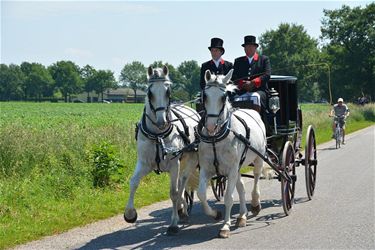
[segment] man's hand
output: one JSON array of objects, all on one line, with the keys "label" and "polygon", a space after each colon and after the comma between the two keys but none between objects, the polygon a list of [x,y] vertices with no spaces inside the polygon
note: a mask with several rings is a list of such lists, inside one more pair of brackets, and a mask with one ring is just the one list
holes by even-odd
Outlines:
[{"label": "man's hand", "polygon": [[242,88],[248,92],[252,91],[253,90],[255,85],[254,84],[252,81],[244,81],[243,86],[242,84]]}]

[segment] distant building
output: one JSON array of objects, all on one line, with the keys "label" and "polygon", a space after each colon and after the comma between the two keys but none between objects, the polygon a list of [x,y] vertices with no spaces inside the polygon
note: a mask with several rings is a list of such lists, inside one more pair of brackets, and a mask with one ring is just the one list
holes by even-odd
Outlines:
[{"label": "distant building", "polygon": [[[103,98],[105,101],[114,102],[125,102],[132,103],[136,102],[139,103],[143,103],[145,99],[146,94],[145,92],[141,90],[137,90],[137,100],[135,100],[134,92],[132,89],[128,88],[118,88],[116,89],[109,89],[103,93]],[[101,95],[99,95],[94,92],[90,92],[88,97],[87,92],[83,92],[75,97],[76,98],[72,98],[73,101],[78,102],[102,102]]]},{"label": "distant building", "polygon": [[109,89],[105,94],[104,100],[105,99],[112,102],[144,102],[144,101],[146,94],[145,92],[141,90],[137,90],[137,100],[135,101],[134,91],[132,89],[128,88],[119,88],[117,89]]}]

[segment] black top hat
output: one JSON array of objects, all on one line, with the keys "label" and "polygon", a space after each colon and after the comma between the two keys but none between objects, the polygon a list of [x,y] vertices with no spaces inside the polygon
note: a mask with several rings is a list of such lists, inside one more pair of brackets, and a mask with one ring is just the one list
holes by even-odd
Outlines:
[{"label": "black top hat", "polygon": [[242,44],[242,47],[245,47],[245,45],[256,45],[258,48],[259,44],[257,43],[256,42],[256,37],[251,35],[247,35],[249,36],[245,36],[244,39],[244,44]]},{"label": "black top hat", "polygon": [[212,38],[211,41],[211,46],[207,48],[210,50],[212,49],[210,48],[218,48],[222,50],[222,54],[226,53],[225,52],[225,50],[223,46],[223,40],[219,38]]}]

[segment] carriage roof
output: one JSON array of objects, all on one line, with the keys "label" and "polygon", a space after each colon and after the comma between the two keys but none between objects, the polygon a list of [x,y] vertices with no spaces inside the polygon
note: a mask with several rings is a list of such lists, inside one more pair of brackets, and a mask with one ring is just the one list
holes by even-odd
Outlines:
[{"label": "carriage roof", "polygon": [[297,77],[293,76],[274,75],[271,75],[270,80],[270,82],[286,82],[291,84],[295,84],[297,80]]}]

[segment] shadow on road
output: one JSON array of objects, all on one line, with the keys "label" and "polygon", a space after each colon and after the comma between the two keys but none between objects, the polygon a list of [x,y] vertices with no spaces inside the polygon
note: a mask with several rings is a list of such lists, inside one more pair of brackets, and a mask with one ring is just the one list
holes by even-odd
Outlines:
[{"label": "shadow on road", "polygon": [[[170,248],[186,246],[192,247],[195,244],[212,240],[217,238],[217,235],[222,225],[222,221],[215,221],[211,218],[205,215],[199,202],[195,202],[189,223],[185,225],[180,225],[180,233],[176,236],[169,236],[165,234],[168,227],[170,219],[171,208],[154,211],[150,213],[151,218],[138,220],[134,226],[102,236],[92,240],[84,246],[78,249],[82,250],[127,248],[128,249],[153,249]],[[259,216],[255,217],[249,214],[247,222],[247,226],[240,231],[233,227],[231,229],[231,234],[237,234],[243,231],[255,230],[269,226],[276,220],[286,217],[282,210],[282,205],[281,200],[265,200],[261,202],[263,216]],[[221,203],[217,203],[210,201],[210,205],[224,214],[225,206]],[[239,204],[235,203],[232,208],[232,217],[234,226],[234,218],[239,214]],[[275,213],[265,214],[267,209],[272,207],[280,207],[280,213]],[[303,198],[297,198],[296,203],[305,202]]]},{"label": "shadow on road", "polygon": [[331,146],[333,147],[329,147],[316,150],[319,151],[323,151],[332,150],[336,150],[336,147],[335,146]]}]

